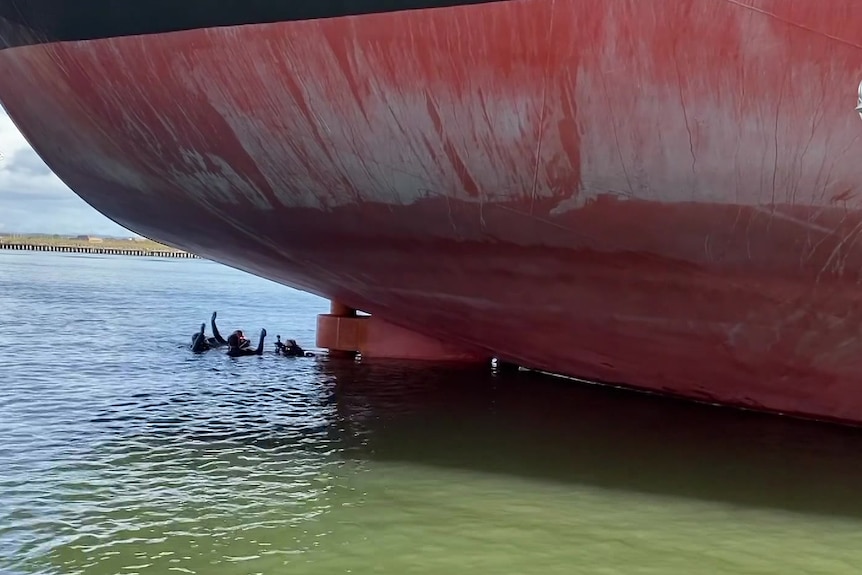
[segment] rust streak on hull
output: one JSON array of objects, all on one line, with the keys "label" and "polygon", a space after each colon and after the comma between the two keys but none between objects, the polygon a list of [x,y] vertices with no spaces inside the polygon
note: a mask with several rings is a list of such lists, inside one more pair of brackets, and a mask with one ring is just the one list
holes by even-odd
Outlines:
[{"label": "rust streak on hull", "polygon": [[698,399],[841,421],[862,423],[862,213],[860,209],[862,126],[853,110],[862,68],[862,52],[853,41],[862,28],[849,17],[851,0],[834,0],[827,9],[803,2],[666,0],[558,2],[535,0],[21,47],[0,51],[0,99],[18,126],[54,171],[91,205],[135,231],[256,274],[344,302],[417,332],[492,353],[520,365]]}]

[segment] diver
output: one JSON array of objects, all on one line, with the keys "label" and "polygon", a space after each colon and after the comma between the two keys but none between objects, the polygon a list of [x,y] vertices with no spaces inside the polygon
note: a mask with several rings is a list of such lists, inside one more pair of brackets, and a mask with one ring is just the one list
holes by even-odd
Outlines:
[{"label": "diver", "polygon": [[192,336],[191,350],[195,353],[202,353],[211,349],[216,346],[211,345],[205,334],[205,323],[202,323],[199,331]]},{"label": "diver", "polygon": [[227,355],[230,357],[238,357],[256,355],[262,355],[263,351],[264,341],[267,334],[266,329],[261,329],[260,337],[257,349],[252,349],[247,345],[244,346],[241,337],[241,331],[239,330],[230,335],[227,341],[228,345]]},{"label": "diver", "polygon": [[227,343],[221,335],[216,325],[217,312],[213,312],[211,319],[211,326],[213,333],[213,337],[206,337],[205,332],[205,324],[202,324],[199,332],[192,335],[192,350],[196,352],[200,352],[227,345]]},{"label": "diver", "polygon": [[[244,336],[244,332],[240,329],[236,329],[232,335],[236,335],[238,339],[239,344],[239,348],[242,349],[249,348],[252,342]],[[228,340],[230,342],[230,336]]]},{"label": "diver", "polygon": [[[199,353],[212,349],[227,346],[228,342],[221,336],[216,324],[217,312],[213,311],[211,318],[211,326],[213,333],[213,337],[205,337],[205,324],[202,324],[200,331],[192,335],[192,351]],[[241,330],[236,330],[234,333],[238,334],[240,339],[240,348],[245,348],[249,347],[251,342],[244,337]]]},{"label": "diver", "polygon": [[288,339],[286,344],[281,342],[281,336],[277,334],[277,340],[275,344],[277,354],[279,353],[282,355],[292,357],[313,357],[314,354],[304,351],[297,343],[295,339]]}]

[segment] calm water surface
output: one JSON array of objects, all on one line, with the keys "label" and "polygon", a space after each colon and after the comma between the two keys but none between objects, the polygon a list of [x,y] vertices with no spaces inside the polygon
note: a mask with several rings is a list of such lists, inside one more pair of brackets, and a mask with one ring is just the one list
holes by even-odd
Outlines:
[{"label": "calm water surface", "polygon": [[217,352],[195,357],[182,347],[215,309],[224,333],[241,326],[252,337],[261,326],[313,346],[315,315],[328,309],[325,302],[208,262],[0,252],[0,482],[0,573],[124,574],[481,573],[530,574],[857,573],[862,560],[862,436],[860,432],[685,405],[523,374],[500,378],[484,371],[392,363],[358,363],[315,358],[254,357],[231,360]]}]

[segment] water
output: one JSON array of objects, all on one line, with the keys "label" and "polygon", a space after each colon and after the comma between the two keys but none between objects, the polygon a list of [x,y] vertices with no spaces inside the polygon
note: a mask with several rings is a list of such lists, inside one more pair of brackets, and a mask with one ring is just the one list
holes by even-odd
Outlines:
[{"label": "water", "polygon": [[862,523],[862,432],[671,402],[524,374],[497,377],[484,371],[388,362],[374,363],[269,356],[230,360],[218,352],[196,357],[181,347],[216,308],[223,333],[240,326],[253,338],[259,326],[312,346],[315,315],[328,309],[324,301],[207,262],[0,252],[0,375],[0,573],[127,574],[479,573],[530,574],[855,573],[862,558],[859,534]]}]

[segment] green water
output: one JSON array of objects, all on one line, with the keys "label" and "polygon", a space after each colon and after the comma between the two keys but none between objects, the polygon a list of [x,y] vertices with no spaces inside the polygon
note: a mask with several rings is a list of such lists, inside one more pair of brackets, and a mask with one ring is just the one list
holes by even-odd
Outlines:
[{"label": "green water", "polygon": [[247,326],[264,321],[291,326],[301,342],[312,339],[317,300],[204,263],[20,261],[15,275],[0,275],[0,346],[49,331],[97,334],[107,345],[80,350],[68,337],[0,356],[4,383],[0,391],[0,574],[327,574],[331,573],[674,574],[858,573],[862,560],[862,432],[677,403],[523,374],[500,377],[490,373],[414,364],[359,364],[316,358],[294,360],[268,355],[240,363],[216,354],[194,357],[182,348],[192,330],[177,329],[176,338],[141,342],[141,336],[203,316],[224,293],[237,293],[237,301],[218,302],[223,309],[243,309]]},{"label": "green water", "polygon": [[858,490],[861,467],[851,459],[862,440],[853,432],[678,405],[596,389],[577,389],[529,376],[500,379],[458,370],[426,370],[420,377],[407,366],[372,367],[318,361],[309,368],[312,379],[253,387],[242,381],[214,386],[201,396],[188,390],[140,395],[99,413],[92,424],[121,432],[67,462],[43,462],[51,474],[3,495],[20,508],[6,517],[0,539],[27,530],[31,536],[10,564],[22,572],[102,574],[206,573],[210,574],[347,573],[855,573],[862,555]]}]

